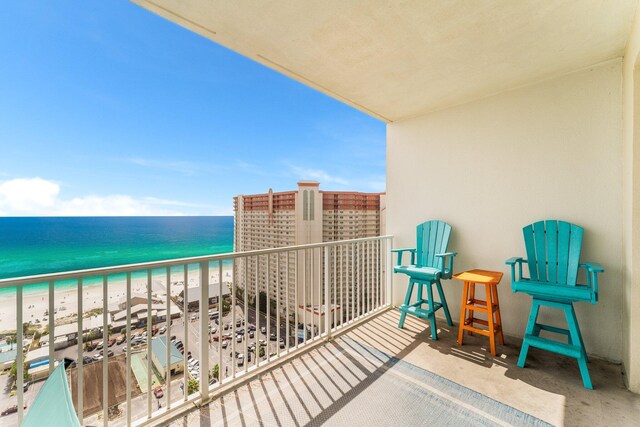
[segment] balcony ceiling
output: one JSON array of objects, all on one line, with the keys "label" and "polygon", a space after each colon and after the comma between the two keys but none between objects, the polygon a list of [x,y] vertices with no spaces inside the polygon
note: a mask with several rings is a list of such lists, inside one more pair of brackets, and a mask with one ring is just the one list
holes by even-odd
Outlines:
[{"label": "balcony ceiling", "polygon": [[401,120],[563,74],[623,55],[638,0],[517,0],[476,1],[472,0],[440,1],[413,0],[392,2],[380,0],[274,0],[270,1],[240,0],[132,0],[142,6],[233,50],[385,121]]}]

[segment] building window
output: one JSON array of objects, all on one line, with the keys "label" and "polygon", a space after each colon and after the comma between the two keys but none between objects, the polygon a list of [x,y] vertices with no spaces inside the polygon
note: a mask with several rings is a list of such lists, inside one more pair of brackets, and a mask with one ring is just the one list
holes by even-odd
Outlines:
[{"label": "building window", "polygon": [[312,189],[310,192],[310,220],[314,220],[314,192]]},{"label": "building window", "polygon": [[308,210],[308,191],[306,190],[304,190],[303,195],[303,220],[305,220],[305,221],[309,219]]}]

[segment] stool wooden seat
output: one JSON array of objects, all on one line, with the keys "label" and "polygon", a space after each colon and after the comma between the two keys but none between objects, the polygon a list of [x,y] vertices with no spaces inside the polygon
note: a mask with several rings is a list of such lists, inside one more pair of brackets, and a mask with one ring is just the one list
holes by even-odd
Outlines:
[{"label": "stool wooden seat", "polygon": [[[466,271],[453,276],[453,278],[464,282],[464,287],[462,295],[462,303],[458,336],[458,344],[463,345],[464,330],[470,335],[474,332],[489,337],[491,354],[495,356],[496,352],[495,340],[497,335],[500,345],[504,344],[497,286],[503,276],[502,272],[475,269],[475,270]],[[485,300],[476,299],[475,284],[481,284],[485,285]],[[487,320],[475,317],[474,312],[485,313]],[[487,329],[476,328],[476,324],[485,326]]]}]

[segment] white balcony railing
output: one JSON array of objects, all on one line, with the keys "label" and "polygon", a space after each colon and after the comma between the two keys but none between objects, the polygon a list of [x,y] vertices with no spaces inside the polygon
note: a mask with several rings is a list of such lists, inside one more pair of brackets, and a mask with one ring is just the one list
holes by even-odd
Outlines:
[{"label": "white balcony railing", "polygon": [[[147,425],[176,416],[219,395],[331,338],[333,334],[391,305],[391,262],[392,236],[382,236],[236,253],[232,253],[0,280],[0,289],[15,288],[16,325],[24,325],[30,307],[24,308],[24,297],[32,285],[44,286],[48,299],[48,374],[65,357],[74,354],[75,360],[68,370],[75,408],[80,421],[106,424]],[[57,316],[56,296],[61,283],[72,290],[77,301],[77,349],[56,349],[56,329],[60,329],[61,315]],[[19,424],[24,417],[23,362],[37,346],[34,339],[26,346],[25,335],[30,328],[16,327],[16,342],[23,344],[24,351],[17,351],[16,393],[18,413],[14,420]],[[83,310],[88,284],[101,288],[102,302],[94,313],[101,312],[101,325],[92,331],[83,316],[89,305]],[[85,363],[88,335],[97,333],[103,342],[102,361]],[[121,317],[125,312],[126,324],[121,332],[114,334],[114,291],[119,285],[124,294]],[[145,289],[146,314],[133,304],[132,283]],[[189,288],[196,288],[199,301],[190,312]],[[158,346],[161,337],[168,343],[174,335],[183,346]],[[152,326],[146,336],[133,333],[142,323]],[[127,349],[112,348],[109,344],[118,335]],[[116,388],[118,375],[123,376],[124,390],[109,390],[109,384]],[[158,399],[152,391],[158,382],[164,395]],[[85,383],[101,376],[102,380],[101,386]],[[217,380],[208,373],[218,364]],[[167,328],[162,334],[155,332],[155,326]],[[185,349],[178,359],[175,353],[178,347]],[[188,355],[200,362],[197,369]],[[193,379],[197,379],[197,391],[193,392]],[[213,319],[218,310],[219,324]],[[206,281],[211,286],[199,286]]]}]

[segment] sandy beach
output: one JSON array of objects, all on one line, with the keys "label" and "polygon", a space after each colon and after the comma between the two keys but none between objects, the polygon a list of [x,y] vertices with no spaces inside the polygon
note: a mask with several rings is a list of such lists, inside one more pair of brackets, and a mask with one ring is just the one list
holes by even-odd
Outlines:
[{"label": "sandy beach", "polygon": [[[26,291],[23,295],[23,323],[31,322],[37,324],[37,320],[44,325],[48,324],[48,318],[45,314],[49,307],[48,289],[43,289],[36,292]],[[55,316],[57,322],[68,316],[76,317],[78,310],[77,288],[59,287],[54,290],[54,306],[58,310]],[[0,332],[7,331],[15,331],[17,310],[15,293],[7,295],[0,296]],[[82,304],[84,312],[103,306],[103,287],[101,283],[84,286]],[[126,295],[126,282],[122,280],[110,280],[108,284],[108,305],[120,302]],[[152,293],[159,297],[166,297],[166,286],[164,277],[155,276],[152,281]],[[170,275],[171,295],[178,295],[183,289],[183,272]],[[147,292],[147,281],[145,277],[140,279],[132,279],[131,290],[132,294]],[[188,282],[188,287],[199,287],[199,275],[191,273]],[[223,282],[232,281],[232,267],[223,267]],[[210,276],[210,283],[218,283],[218,276],[217,271]]]}]

